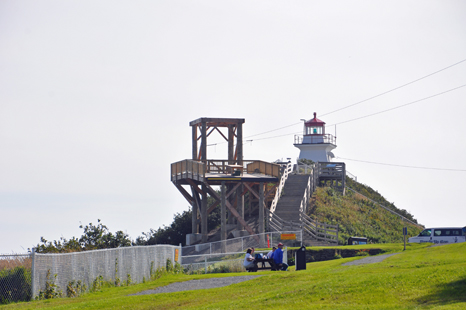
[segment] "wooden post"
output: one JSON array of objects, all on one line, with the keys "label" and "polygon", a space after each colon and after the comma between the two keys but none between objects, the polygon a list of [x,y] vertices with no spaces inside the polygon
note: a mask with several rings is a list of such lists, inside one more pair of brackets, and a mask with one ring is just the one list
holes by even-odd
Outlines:
[{"label": "wooden post", "polygon": [[[242,195],[243,189],[243,185],[240,185],[236,190],[237,209],[238,212],[241,218],[244,220],[244,198]],[[241,221],[237,221],[237,229],[239,230],[243,230],[243,228],[240,222]]]},{"label": "wooden post", "polygon": [[197,130],[197,125],[193,125],[195,126],[192,126],[192,158],[193,160],[197,160],[198,158],[198,153]]},{"label": "wooden post", "polygon": [[234,129],[233,125],[228,125],[228,160],[229,164],[234,164],[233,159],[234,161],[234,134],[233,129]]},{"label": "wooden post", "polygon": [[237,123],[237,137],[236,142],[237,142],[236,146],[237,154],[237,163],[238,165],[242,165],[243,163],[243,138],[242,123]]},{"label": "wooden post", "polygon": [[248,206],[249,218],[251,217],[252,205],[252,195],[250,192],[248,195]]},{"label": "wooden post", "polygon": [[199,207],[198,205],[198,201],[196,198],[196,194],[194,189],[192,187],[192,194],[194,199],[192,206],[192,233],[195,234],[199,233],[197,220],[198,216],[198,211]]},{"label": "wooden post", "polygon": [[[265,232],[264,227],[264,183],[262,182],[260,182],[259,187],[259,234],[262,234]],[[264,245],[264,237],[265,236],[261,235],[260,239],[261,247]]]},{"label": "wooden post", "polygon": [[[207,188],[205,182],[202,185],[202,192],[203,190],[201,205],[201,225],[202,241],[203,243],[207,242],[208,227],[207,222]],[[207,156],[207,125],[205,121],[202,121],[201,134],[202,134],[201,141],[201,160],[206,164]]]},{"label": "wooden post", "polygon": [[207,193],[207,188],[205,183],[202,184],[202,189],[204,193],[202,194],[201,209],[201,225],[202,241],[203,243],[207,242],[208,231],[207,216],[208,216],[207,211],[207,196],[206,191]]},{"label": "wooden post", "polygon": [[206,155],[207,149],[207,125],[205,121],[204,120],[201,124],[201,159],[202,161],[206,161],[207,159],[207,153]]},{"label": "wooden post", "polygon": [[[226,188],[225,181],[222,181],[221,184],[221,234],[221,240],[223,241],[227,239],[226,222]],[[225,242],[222,242],[222,250],[224,253],[226,249]]]}]

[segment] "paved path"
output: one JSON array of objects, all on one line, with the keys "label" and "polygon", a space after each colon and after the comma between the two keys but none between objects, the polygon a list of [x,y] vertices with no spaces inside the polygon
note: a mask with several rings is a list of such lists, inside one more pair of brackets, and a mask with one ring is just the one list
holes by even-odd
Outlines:
[{"label": "paved path", "polygon": [[371,256],[367,257],[357,260],[349,262],[342,264],[342,266],[347,266],[358,265],[374,263],[382,262],[385,258],[395,255],[399,254],[401,253],[391,253],[393,254],[388,254],[375,256]]},{"label": "paved path", "polygon": [[238,283],[260,277],[260,275],[255,275],[253,276],[238,276],[232,277],[212,278],[186,281],[182,282],[173,283],[169,285],[157,288],[153,290],[148,290],[137,293],[131,295],[144,295],[149,294],[168,293],[182,291],[192,290],[207,289],[226,286]]},{"label": "paved path", "polygon": [[[255,275],[253,276],[240,276],[232,277],[212,278],[186,281],[182,282],[173,283],[169,285],[157,288],[153,290],[148,290],[137,293],[131,295],[144,295],[149,294],[168,293],[182,291],[192,290],[207,289],[226,286],[238,283],[260,277],[260,275]],[[388,254],[375,256],[371,256],[350,262],[342,264],[342,266],[347,266],[358,265],[382,262],[386,258],[400,253],[394,253]]]}]

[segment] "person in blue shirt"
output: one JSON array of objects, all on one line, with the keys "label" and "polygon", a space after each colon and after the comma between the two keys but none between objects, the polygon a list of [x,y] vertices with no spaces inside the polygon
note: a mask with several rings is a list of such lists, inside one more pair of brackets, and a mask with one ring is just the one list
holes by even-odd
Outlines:
[{"label": "person in blue shirt", "polygon": [[273,257],[275,264],[281,269],[279,270],[286,271],[288,267],[288,265],[287,264],[283,262],[283,244],[281,243],[279,243],[277,247],[279,247],[273,253]]}]

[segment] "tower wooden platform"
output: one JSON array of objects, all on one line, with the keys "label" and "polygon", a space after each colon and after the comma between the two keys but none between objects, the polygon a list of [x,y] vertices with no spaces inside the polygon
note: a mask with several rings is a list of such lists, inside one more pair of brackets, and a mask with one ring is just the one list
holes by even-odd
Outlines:
[{"label": "tower wooden platform", "polygon": [[[187,159],[171,164],[171,180],[192,207],[192,234],[187,236],[187,244],[193,244],[200,241],[207,242],[207,234],[209,230],[207,226],[207,215],[217,208],[221,207],[221,239],[225,240],[227,236],[227,220],[232,224],[236,220],[238,232],[252,235],[265,232],[264,222],[264,212],[274,197],[280,178],[280,165],[259,160],[243,160],[242,125],[245,119],[213,118],[200,118],[191,122],[193,147],[192,152],[192,159]],[[228,152],[227,159],[207,159],[207,138],[214,132],[218,133],[228,142]],[[259,226],[258,231],[254,231],[244,220],[244,209],[245,205],[244,198],[247,192],[249,208],[254,203],[259,209]],[[214,202],[208,206],[208,196],[212,197]],[[214,190],[218,185],[221,190]],[[227,219],[227,209],[230,216]],[[197,143],[201,141],[199,149]]]}]

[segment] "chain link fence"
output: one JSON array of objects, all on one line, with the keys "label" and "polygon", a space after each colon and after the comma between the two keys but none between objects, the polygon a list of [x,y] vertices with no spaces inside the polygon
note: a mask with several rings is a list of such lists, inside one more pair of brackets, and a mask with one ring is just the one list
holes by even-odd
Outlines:
[{"label": "chain link fence", "polygon": [[10,254],[6,255],[0,255],[0,304],[23,301],[27,301],[31,299],[31,255],[27,254]]},{"label": "chain link fence", "polygon": [[[248,248],[271,248],[281,242],[286,247],[296,247],[302,245],[302,231],[284,231],[280,232],[272,232],[230,239],[216,242],[200,244],[192,246],[186,246],[182,248],[182,254],[181,263],[186,273],[204,273],[239,272],[245,271],[243,264],[245,252]],[[255,253],[261,253],[266,254],[270,250],[256,250]],[[286,262],[286,250],[283,257]],[[283,238],[291,238],[289,239],[281,239]]]},{"label": "chain link fence", "polygon": [[47,281],[51,281],[50,275],[54,275],[52,280],[57,287],[57,290],[63,290],[67,288],[69,284],[80,283],[85,287],[90,288],[94,285],[95,281],[109,282],[117,284],[122,283],[142,283],[145,279],[149,280],[152,274],[156,269],[166,267],[167,259],[174,263],[180,261],[180,251],[181,247],[168,245],[155,245],[153,246],[141,246],[125,247],[114,249],[108,249],[60,254],[33,254],[32,283],[32,293],[33,297],[38,296],[40,292],[45,290]]},{"label": "chain link fence", "polygon": [[[245,252],[249,247],[260,248],[270,248],[277,245],[280,242],[289,247],[302,246],[302,230],[298,231],[290,231],[270,232],[261,234],[244,236],[245,237],[234,238],[216,242],[206,243],[183,247],[182,252],[183,260],[185,256],[197,255],[230,253]],[[292,239],[283,239],[284,235]],[[184,259],[181,264],[185,264]]]},{"label": "chain link fence", "polygon": [[46,287],[52,284],[56,293],[64,296],[68,295],[70,289],[76,289],[78,284],[80,290],[85,291],[90,289],[97,283],[110,282],[116,284],[142,283],[145,279],[149,280],[154,273],[160,268],[166,268],[167,259],[173,264],[181,262],[181,247],[169,245],[155,245],[153,246],[143,246],[125,247],[114,249],[107,249],[91,251],[55,254],[43,254],[39,253],[0,255],[0,304],[22,301],[28,301],[46,291]]}]

